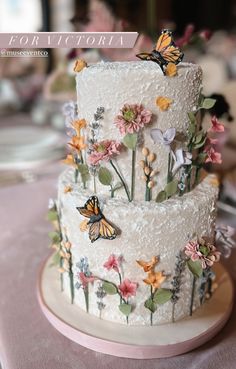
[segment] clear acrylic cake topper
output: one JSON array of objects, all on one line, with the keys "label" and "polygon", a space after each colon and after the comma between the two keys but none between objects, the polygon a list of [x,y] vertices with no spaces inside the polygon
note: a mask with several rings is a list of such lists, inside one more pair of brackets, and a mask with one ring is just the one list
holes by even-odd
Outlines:
[{"label": "clear acrylic cake topper", "polygon": [[175,44],[172,37],[172,33],[170,30],[164,29],[158,39],[155,47],[151,53],[144,52],[135,55],[142,60],[149,60],[157,63],[160,67],[164,75],[173,76],[176,74],[176,68],[174,68],[178,63],[182,61],[184,55],[181,51]]}]

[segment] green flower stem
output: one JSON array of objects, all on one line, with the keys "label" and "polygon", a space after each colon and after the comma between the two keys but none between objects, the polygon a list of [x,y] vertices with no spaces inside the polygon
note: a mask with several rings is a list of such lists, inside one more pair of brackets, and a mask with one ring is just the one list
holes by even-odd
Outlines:
[{"label": "green flower stem", "polygon": [[190,309],[190,316],[192,316],[193,310],[194,295],[195,293],[196,277],[194,276],[193,275],[192,288],[191,294]]},{"label": "green flower stem", "polygon": [[[59,229],[58,229],[60,236],[60,252],[62,249],[62,244],[61,246],[62,238],[62,232],[60,220],[59,213],[58,215],[59,211],[57,207],[56,206],[57,221]],[[65,291],[64,290],[64,286],[63,273],[60,273],[60,284],[61,292]],[[63,266],[63,257],[60,257],[60,261],[59,263],[61,269]]]},{"label": "green flower stem", "polygon": [[172,323],[176,322],[175,321],[175,303],[172,303]]},{"label": "green flower stem", "polygon": [[89,288],[87,285],[84,289],[84,294],[86,307],[86,311],[88,314],[89,310]]},{"label": "green flower stem", "polygon": [[133,151],[132,149],[132,168],[131,185],[131,200],[132,202],[134,198],[135,182],[135,171],[136,155],[136,147]]},{"label": "green flower stem", "polygon": [[74,302],[74,276],[72,268],[72,255],[70,250],[67,250],[67,252],[68,252],[70,256],[69,263],[69,276],[70,282],[71,298],[71,304],[75,303]]},{"label": "green flower stem", "polygon": [[74,178],[76,185],[78,183],[78,179],[79,171],[76,167],[74,174]]},{"label": "green flower stem", "polygon": [[129,202],[131,202],[131,198],[129,192],[129,190],[126,183],[125,182],[118,170],[114,164],[112,160],[110,160],[110,163],[118,176],[124,188]]},{"label": "green flower stem", "polygon": [[94,194],[98,193],[97,192],[96,187],[96,176],[94,172],[93,176],[93,180]]},{"label": "green flower stem", "polygon": [[169,152],[168,160],[168,164],[167,179],[167,184],[172,181],[173,178],[171,168],[172,170],[172,159],[171,152]]},{"label": "green flower stem", "polygon": [[201,167],[196,167],[195,181],[195,185],[198,185],[200,180],[200,177]]},{"label": "green flower stem", "polygon": [[[153,312],[151,312],[150,315],[150,324],[152,327],[153,323]],[[151,293],[151,298],[153,302],[153,296],[154,294],[152,284],[150,287]]]}]

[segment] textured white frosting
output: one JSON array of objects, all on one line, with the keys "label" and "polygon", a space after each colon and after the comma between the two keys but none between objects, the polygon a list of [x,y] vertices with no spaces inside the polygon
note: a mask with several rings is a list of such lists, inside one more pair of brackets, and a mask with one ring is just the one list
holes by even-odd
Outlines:
[{"label": "textured white frosting", "polygon": [[[218,189],[211,184],[212,175],[207,177],[192,192],[180,197],[170,199],[160,204],[154,202],[136,201],[130,203],[122,199],[112,199],[102,194],[98,196],[103,214],[122,231],[120,236],[113,240],[98,239],[93,245],[88,238],[88,232],[81,232],[79,226],[84,217],[77,211],[76,207],[84,205],[91,193],[87,190],[81,190],[73,181],[73,170],[67,170],[59,178],[58,203],[61,213],[61,221],[67,232],[68,237],[72,245],[72,257],[74,276],[79,272],[75,266],[82,256],[88,258],[90,270],[94,275],[108,279],[118,284],[117,272],[105,270],[103,266],[110,254],[123,255],[125,261],[123,265],[124,277],[139,284],[137,295],[131,300],[135,307],[129,318],[129,324],[139,325],[150,324],[150,313],[144,306],[144,301],[149,297],[150,289],[143,281],[146,276],[142,269],[137,265],[136,261],[141,259],[148,261],[155,255],[160,255],[160,261],[156,269],[160,271],[164,270],[172,275],[163,285],[163,287],[171,287],[170,282],[173,277],[177,253],[186,245],[188,239],[194,234],[213,237],[213,233],[216,214],[215,204],[218,193]],[[174,318],[179,319],[189,314],[192,277],[187,269],[183,277],[184,282],[181,287],[180,298],[176,305]],[[116,322],[126,324],[125,318],[118,309],[119,299],[117,295],[104,297],[105,308],[102,312],[102,318]],[[171,321],[172,302],[168,302],[158,308],[153,317],[153,324],[159,324]],[[97,305],[98,298],[95,294],[98,282],[94,282],[94,286],[89,285],[89,313],[99,316]],[[75,292],[75,303],[85,310],[85,302],[83,293],[81,289]],[[65,293],[70,295],[69,278],[65,275]],[[64,188],[68,185],[72,186],[72,192],[64,193]],[[194,307],[198,307],[198,302],[195,298]]]},{"label": "textured white frosting", "polygon": [[[105,108],[104,118],[101,122],[100,137],[101,140],[107,138],[121,140],[123,139],[114,123],[114,119],[118,114],[125,103],[132,104],[143,104],[144,107],[152,111],[153,115],[152,123],[147,125],[143,131],[143,140],[144,145],[157,154],[157,159],[154,163],[154,167],[159,169],[159,173],[156,178],[157,182],[155,189],[155,193],[164,188],[166,181],[168,157],[168,153],[166,149],[159,144],[154,144],[150,136],[150,130],[153,128],[158,128],[164,131],[168,128],[175,127],[177,131],[186,133],[188,125],[188,120],[187,113],[195,109],[198,99],[202,78],[202,72],[200,66],[188,63],[180,63],[178,66],[178,75],[173,77],[168,77],[164,76],[160,68],[156,63],[145,61],[138,61],[134,62],[102,62],[92,65],[78,73],[76,77],[77,87],[77,95],[79,118],[85,118],[88,123],[92,122],[94,114],[97,108],[101,106]],[[135,199],[144,199],[145,184],[140,180],[142,172],[138,164],[143,157],[139,148],[137,156],[135,194]],[[131,153],[124,152],[118,159],[118,164],[123,174],[130,187],[131,167]],[[156,99],[160,95],[174,100],[167,111],[160,111],[156,104]],[[107,187],[98,184],[98,193],[107,193]],[[117,191],[117,196],[126,196],[123,190]]]}]

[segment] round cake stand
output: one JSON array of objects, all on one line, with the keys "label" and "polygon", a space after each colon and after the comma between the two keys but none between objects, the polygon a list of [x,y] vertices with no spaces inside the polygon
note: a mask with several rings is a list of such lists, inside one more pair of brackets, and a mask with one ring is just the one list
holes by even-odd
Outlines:
[{"label": "round cake stand", "polygon": [[53,326],[61,333],[73,341],[87,348],[103,353],[121,357],[140,359],[160,358],[178,355],[192,350],[208,341],[220,331],[227,321],[231,313],[233,302],[233,287],[231,279],[227,271],[219,262],[214,269],[217,277],[218,287],[210,299],[194,312],[192,316],[178,321],[174,323],[150,327],[148,326],[128,326],[107,321],[100,319],[85,312],[77,306],[71,304],[68,297],[60,291],[58,272],[55,268],[49,266],[52,262],[51,257],[45,262],[40,274],[38,284],[38,297],[41,308],[46,317]]}]

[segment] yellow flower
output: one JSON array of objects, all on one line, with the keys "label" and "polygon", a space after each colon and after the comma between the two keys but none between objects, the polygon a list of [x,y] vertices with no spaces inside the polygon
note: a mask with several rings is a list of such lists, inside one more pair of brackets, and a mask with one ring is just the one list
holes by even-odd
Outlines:
[{"label": "yellow flower", "polygon": [[71,165],[75,167],[77,167],[74,161],[73,155],[69,154],[68,154],[66,158],[67,159],[62,160],[62,164],[63,163],[67,165]]},{"label": "yellow flower", "polygon": [[160,109],[162,111],[168,110],[173,100],[169,98],[161,96],[158,96],[156,100],[156,104]]},{"label": "yellow flower", "polygon": [[171,77],[176,76],[177,74],[177,66],[173,63],[169,62],[171,63],[168,63],[165,71],[166,76]]},{"label": "yellow flower", "polygon": [[72,191],[72,187],[69,185],[68,185],[64,187],[64,192],[65,194],[71,192]]},{"label": "yellow flower", "polygon": [[145,283],[152,286],[155,290],[156,289],[160,288],[162,283],[165,281],[166,277],[163,272],[156,272],[150,271],[152,272],[148,273],[148,278],[147,278],[143,280],[144,282]]},{"label": "yellow flower", "polygon": [[87,63],[83,60],[81,59],[77,59],[79,60],[76,60],[74,68],[74,72],[79,72],[86,67],[87,67]]},{"label": "yellow flower", "polygon": [[87,231],[88,229],[88,220],[84,219],[86,220],[83,220],[80,224],[80,231],[83,232]]},{"label": "yellow flower", "polygon": [[137,260],[136,262],[143,268],[144,272],[146,272],[153,271],[155,266],[156,266],[159,261],[158,257],[157,256],[153,256],[151,260],[152,261],[146,262],[142,260]]},{"label": "yellow flower", "polygon": [[216,176],[214,176],[214,177],[210,179],[210,185],[211,183],[213,187],[219,187],[220,182],[219,181],[218,177]]},{"label": "yellow flower", "polygon": [[86,121],[85,119],[81,119],[79,120],[75,120],[72,124],[72,126],[76,132],[76,134],[79,138],[81,134],[80,133],[81,129],[85,128],[87,124],[86,125]]},{"label": "yellow flower", "polygon": [[84,141],[85,140],[84,137],[82,137],[72,136],[71,140],[72,141],[68,143],[73,149],[79,152],[87,147],[86,146],[86,145]]}]

